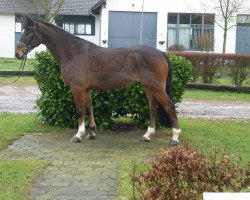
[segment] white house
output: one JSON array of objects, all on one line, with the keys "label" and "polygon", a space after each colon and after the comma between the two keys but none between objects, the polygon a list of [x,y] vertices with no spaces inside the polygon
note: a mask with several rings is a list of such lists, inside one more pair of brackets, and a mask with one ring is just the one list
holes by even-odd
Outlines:
[{"label": "white house", "polygon": [[[211,1],[203,0],[66,0],[61,10],[60,15],[55,21],[55,24],[76,35],[104,47],[118,47],[142,44],[150,45],[159,49],[165,51],[174,44],[180,44],[184,46],[186,51],[200,51],[196,44],[197,37],[208,34],[214,37],[214,43],[210,50],[218,53],[222,52],[223,35],[223,31],[217,23],[220,23],[220,13],[214,8],[216,0]],[[21,26],[18,14],[35,14],[34,8],[25,0],[0,0],[0,24],[1,28],[0,37],[0,57],[14,57],[15,45],[19,38],[21,33]],[[240,12],[235,15],[233,20],[228,24],[233,26],[228,32],[226,53],[250,53],[250,13],[248,8],[250,8],[250,1],[246,0]],[[31,52],[31,57],[37,51],[45,48],[41,46]]]}]

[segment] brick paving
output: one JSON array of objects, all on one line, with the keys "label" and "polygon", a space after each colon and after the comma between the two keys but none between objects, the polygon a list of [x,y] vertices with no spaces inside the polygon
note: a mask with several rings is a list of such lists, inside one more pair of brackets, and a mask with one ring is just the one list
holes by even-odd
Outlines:
[{"label": "brick paving", "polygon": [[150,143],[144,143],[139,140],[143,133],[139,131],[123,132],[118,133],[110,131],[98,134],[97,139],[93,141],[83,140],[82,143],[76,144],[71,143],[70,139],[75,133],[58,133],[28,134],[16,141],[7,149],[1,151],[1,155],[7,159],[33,159],[38,160],[43,159],[49,161],[50,165],[47,167],[42,175],[38,177],[36,184],[30,198],[37,200],[68,200],[72,199],[77,200],[110,200],[115,199],[117,183],[117,178],[120,162],[127,160],[149,160],[157,146],[167,145],[170,140],[170,132],[167,136],[161,133],[155,136]]}]

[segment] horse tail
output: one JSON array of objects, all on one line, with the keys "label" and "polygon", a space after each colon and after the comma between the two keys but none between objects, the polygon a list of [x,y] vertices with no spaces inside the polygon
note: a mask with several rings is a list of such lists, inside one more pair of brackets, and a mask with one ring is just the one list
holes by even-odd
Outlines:
[{"label": "horse tail", "polygon": [[[163,52],[163,56],[164,56],[168,65],[168,73],[166,83],[166,92],[170,99],[173,101],[172,84],[172,66],[169,58],[166,53]],[[168,114],[162,106],[160,104],[158,112],[159,120],[161,125],[167,127],[172,127],[172,124],[170,118]]]}]

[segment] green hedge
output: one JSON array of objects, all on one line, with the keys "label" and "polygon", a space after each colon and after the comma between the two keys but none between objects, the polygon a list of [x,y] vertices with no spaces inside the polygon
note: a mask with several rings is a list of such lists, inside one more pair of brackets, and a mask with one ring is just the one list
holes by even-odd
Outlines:
[{"label": "green hedge", "polygon": [[[35,78],[42,93],[41,97],[37,101],[38,115],[42,122],[47,124],[66,127],[76,127],[78,122],[73,97],[68,87],[63,82],[61,77],[60,68],[58,64],[49,52],[41,52],[36,54],[34,66],[35,72]],[[141,127],[146,127],[149,122],[149,114],[147,100],[143,88],[138,84],[134,84],[127,88],[118,90],[98,91],[92,91],[93,102],[95,119],[99,130],[108,129],[112,124],[112,117],[123,115],[128,114],[126,113],[136,114],[134,120],[139,123]],[[178,57],[174,55],[170,55],[170,60],[172,64],[172,69],[173,79],[172,83],[173,93],[173,99],[175,103],[181,102],[181,98],[184,91],[185,85],[191,77],[191,63],[182,57]]]},{"label": "green hedge", "polygon": [[213,83],[217,79],[221,77],[228,77],[232,85],[237,85],[242,86],[244,82],[248,80],[250,76],[250,54],[227,54],[213,53],[181,52],[171,52],[175,55],[184,57],[192,63],[193,69],[192,78],[195,83],[201,76],[203,83]]}]

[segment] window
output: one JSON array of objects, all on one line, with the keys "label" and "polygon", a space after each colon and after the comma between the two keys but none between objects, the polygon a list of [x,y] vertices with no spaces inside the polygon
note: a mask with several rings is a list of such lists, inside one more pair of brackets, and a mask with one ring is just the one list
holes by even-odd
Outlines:
[{"label": "window", "polygon": [[15,32],[19,33],[23,30],[22,29],[21,19],[19,15],[16,15],[15,18]]},{"label": "window", "polygon": [[76,35],[95,35],[95,18],[91,16],[61,16],[55,20],[57,25],[69,32]]},{"label": "window", "polygon": [[[206,35],[212,38],[214,37],[214,14],[202,14],[196,13],[198,14],[192,13],[193,14],[187,13],[169,13],[168,16],[168,23],[167,42],[167,46],[170,47],[175,44],[179,44],[184,46],[186,50],[198,50],[200,49],[197,44],[197,40],[201,37]],[[213,41],[211,38],[211,42]]]},{"label": "window", "polygon": [[237,25],[242,26],[250,26],[250,15],[238,15],[237,18]]}]

